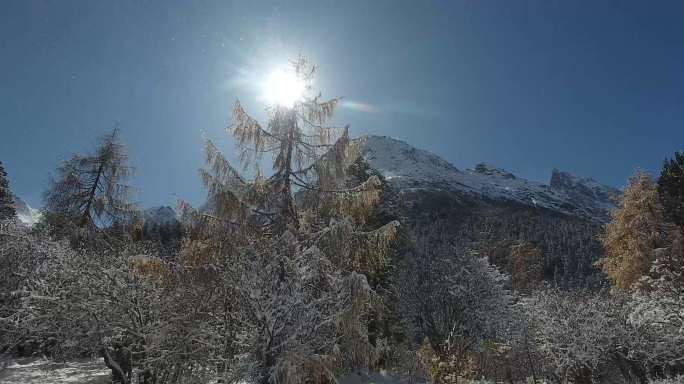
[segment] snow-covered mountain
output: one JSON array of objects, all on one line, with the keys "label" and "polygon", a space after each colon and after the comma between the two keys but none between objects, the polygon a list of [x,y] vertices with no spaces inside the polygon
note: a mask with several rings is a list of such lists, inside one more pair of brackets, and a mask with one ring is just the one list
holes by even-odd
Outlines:
[{"label": "snow-covered mountain", "polygon": [[32,225],[36,224],[39,220],[41,216],[40,211],[37,209],[33,208],[20,198],[13,194],[13,200],[17,216],[21,222],[28,225]]},{"label": "snow-covered mountain", "polygon": [[359,139],[361,154],[371,168],[375,169],[400,191],[411,191],[423,189],[443,190],[456,193],[456,195],[484,200],[513,202],[538,208],[543,208],[601,222],[607,220],[609,211],[615,207],[615,202],[620,193],[617,189],[602,185],[590,178],[579,178],[554,169],[549,185],[520,178],[507,171],[482,163],[471,169],[461,170],[436,155],[424,150],[417,149],[402,141],[384,136],[365,136]]}]

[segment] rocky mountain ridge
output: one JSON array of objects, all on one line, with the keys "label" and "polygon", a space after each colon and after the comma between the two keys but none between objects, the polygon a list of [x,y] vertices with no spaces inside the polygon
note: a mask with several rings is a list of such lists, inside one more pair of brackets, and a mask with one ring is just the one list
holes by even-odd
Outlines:
[{"label": "rocky mountain ridge", "polygon": [[465,197],[495,201],[507,201],[542,209],[546,209],[599,222],[607,221],[610,210],[615,208],[620,191],[615,188],[603,185],[590,178],[581,178],[553,169],[549,185],[520,178],[505,170],[481,163],[470,169],[461,170],[438,156],[427,151],[418,149],[400,140],[384,136],[364,136],[358,139],[359,148],[362,156],[369,166],[377,171],[392,185],[400,191],[411,191],[419,189],[427,189],[447,191]]}]

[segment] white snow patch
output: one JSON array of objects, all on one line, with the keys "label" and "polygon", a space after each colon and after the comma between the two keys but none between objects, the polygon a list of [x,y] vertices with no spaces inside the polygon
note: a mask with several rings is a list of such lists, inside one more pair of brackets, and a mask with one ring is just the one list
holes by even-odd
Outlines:
[{"label": "white snow patch", "polygon": [[23,223],[27,225],[32,226],[36,224],[41,218],[41,214],[39,210],[31,207],[31,206],[20,198],[14,194],[13,199],[18,219]]},{"label": "white snow patch", "polygon": [[12,359],[8,357],[0,357],[0,382],[4,384],[61,384],[68,383],[91,384],[103,384],[111,382],[110,375],[110,371],[105,365],[102,359],[81,359],[71,360],[64,362],[58,362],[42,358],[20,358]]},{"label": "white snow patch", "polygon": [[405,382],[386,374],[383,372],[357,372],[355,373],[351,373],[341,377],[338,381],[339,384],[401,384],[405,383]]}]

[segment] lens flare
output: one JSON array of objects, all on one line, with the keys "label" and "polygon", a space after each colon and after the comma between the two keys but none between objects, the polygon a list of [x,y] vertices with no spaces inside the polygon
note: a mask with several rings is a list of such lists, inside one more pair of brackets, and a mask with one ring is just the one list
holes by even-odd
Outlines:
[{"label": "lens flare", "polygon": [[304,94],[305,88],[305,84],[294,73],[283,70],[276,70],[270,74],[264,84],[264,98],[266,102],[272,105],[276,105],[288,108],[292,108],[296,102],[301,100]]}]

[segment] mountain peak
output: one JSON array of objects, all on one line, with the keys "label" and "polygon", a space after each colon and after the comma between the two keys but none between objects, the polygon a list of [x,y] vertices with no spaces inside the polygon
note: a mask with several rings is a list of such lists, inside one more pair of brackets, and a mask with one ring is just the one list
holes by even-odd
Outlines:
[{"label": "mountain peak", "polygon": [[478,163],[473,171],[474,172],[485,175],[501,177],[505,179],[516,179],[515,175],[501,168],[497,168],[485,163]]},{"label": "mountain peak", "polygon": [[620,193],[618,189],[601,184],[592,178],[575,176],[567,172],[554,168],[552,171],[549,184],[551,188],[573,194],[608,202],[616,203]]},{"label": "mountain peak", "polygon": [[565,188],[571,188],[576,185],[580,184],[591,183],[597,183],[591,178],[581,178],[573,175],[568,172],[562,171],[557,168],[553,168],[551,173],[550,184],[551,187],[560,189]]},{"label": "mountain peak", "polygon": [[609,211],[615,207],[615,198],[620,195],[618,190],[600,184],[592,179],[576,177],[564,172],[554,169],[550,185],[536,182],[517,177],[508,171],[483,163],[477,164],[473,170],[462,171],[438,156],[427,151],[418,149],[400,140],[384,136],[364,136],[358,140],[361,154],[371,168],[375,169],[400,191],[423,189],[436,189],[449,191],[464,196],[493,201],[510,201],[538,208],[543,208],[602,222],[607,220]]},{"label": "mountain peak", "polygon": [[382,175],[388,180],[392,180],[397,183],[407,182],[411,184],[421,183],[434,184],[442,184],[449,175],[462,172],[438,156],[427,151],[418,149],[403,141],[386,136],[377,136],[367,135],[358,139],[362,157],[374,168],[382,171]]}]

